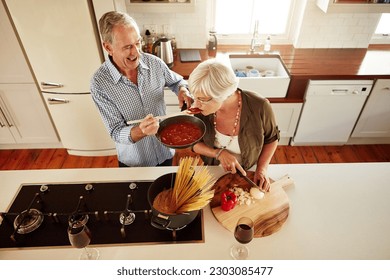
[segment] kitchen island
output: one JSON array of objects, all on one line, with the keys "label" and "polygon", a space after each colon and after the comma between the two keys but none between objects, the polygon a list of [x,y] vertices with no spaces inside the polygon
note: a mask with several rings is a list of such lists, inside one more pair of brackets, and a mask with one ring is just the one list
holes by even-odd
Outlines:
[{"label": "kitchen island", "polygon": [[[294,185],[285,189],[290,203],[290,213],[288,219],[279,231],[269,236],[255,239],[248,245],[250,252],[250,259],[291,260],[350,259],[354,260],[367,259],[371,260],[390,259],[390,163],[357,163],[353,164],[313,164],[271,165],[269,169],[270,178],[277,179],[287,174],[294,180]],[[230,259],[229,249],[235,242],[233,234],[220,225],[208,206],[203,210],[205,243],[180,244],[96,246],[100,252],[100,259],[136,259],[140,260],[157,259]],[[0,211],[7,211],[21,183],[89,182],[106,181],[153,180],[164,174],[177,171],[177,167],[158,167],[154,168],[128,168],[82,169],[9,171],[0,171]],[[78,259],[81,250],[66,246],[30,249],[0,249],[0,259],[7,260],[24,259],[28,260],[45,259]],[[218,167],[209,167],[216,179],[224,174]]]}]

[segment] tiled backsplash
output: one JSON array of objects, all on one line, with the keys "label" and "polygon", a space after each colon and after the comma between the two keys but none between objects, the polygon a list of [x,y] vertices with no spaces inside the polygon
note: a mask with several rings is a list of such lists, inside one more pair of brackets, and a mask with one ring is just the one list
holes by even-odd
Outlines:
[{"label": "tiled backsplash", "polygon": [[298,35],[293,45],[298,48],[367,48],[369,44],[372,34],[375,32],[376,26],[380,18],[380,14],[370,13],[325,13],[317,7],[315,0],[308,0],[303,16],[301,28],[297,33]]},{"label": "tiled backsplash", "polygon": [[[298,5],[303,11],[300,18],[301,22],[292,26],[300,26],[299,30],[293,30],[294,38],[292,42],[296,48],[367,48],[369,44],[371,37],[375,30],[377,23],[380,18],[380,14],[366,13],[324,13],[316,6],[316,0],[307,0],[305,5]],[[209,29],[211,25],[210,21],[211,17],[210,10],[211,1],[203,0],[196,0],[195,13],[132,13],[128,5],[127,12],[134,17],[143,32],[143,24],[157,24],[157,30],[161,30],[163,25],[170,25],[170,33],[175,35],[178,48],[205,48]]]}]

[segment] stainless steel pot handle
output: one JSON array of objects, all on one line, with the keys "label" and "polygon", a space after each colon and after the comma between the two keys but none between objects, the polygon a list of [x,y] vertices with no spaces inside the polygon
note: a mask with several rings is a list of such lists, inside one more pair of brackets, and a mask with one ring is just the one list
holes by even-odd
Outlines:
[{"label": "stainless steel pot handle", "polygon": [[156,228],[164,230],[165,229],[171,224],[171,220],[167,219],[152,215],[151,220],[151,225],[155,227]]}]

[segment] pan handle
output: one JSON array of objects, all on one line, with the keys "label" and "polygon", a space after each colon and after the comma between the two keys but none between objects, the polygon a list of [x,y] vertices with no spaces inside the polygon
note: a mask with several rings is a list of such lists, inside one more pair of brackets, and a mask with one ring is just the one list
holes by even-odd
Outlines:
[{"label": "pan handle", "polygon": [[151,220],[151,225],[155,227],[156,228],[164,230],[165,229],[170,225],[171,221],[170,222],[169,218],[163,218],[156,216],[152,215]]}]

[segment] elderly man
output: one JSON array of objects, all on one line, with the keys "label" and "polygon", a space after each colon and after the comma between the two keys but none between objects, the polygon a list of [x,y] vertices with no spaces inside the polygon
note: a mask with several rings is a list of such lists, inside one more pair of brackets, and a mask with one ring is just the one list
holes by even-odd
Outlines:
[{"label": "elderly man", "polygon": [[[108,58],[94,74],[91,81],[91,89],[92,97],[101,115],[109,134],[115,142],[118,156],[119,166],[123,167],[132,166],[152,166],[171,165],[174,151],[164,146],[153,136],[159,128],[159,121],[153,116],[166,115],[166,109],[164,98],[164,87],[168,87],[177,94],[180,106],[191,103],[186,84],[182,77],[170,70],[161,59],[153,55],[142,52],[141,44],[142,40],[139,29],[135,21],[127,14],[113,11],[105,14],[99,19],[99,26],[104,48],[109,54]],[[136,119],[144,119],[141,123],[134,125],[127,125],[125,122]]]}]

